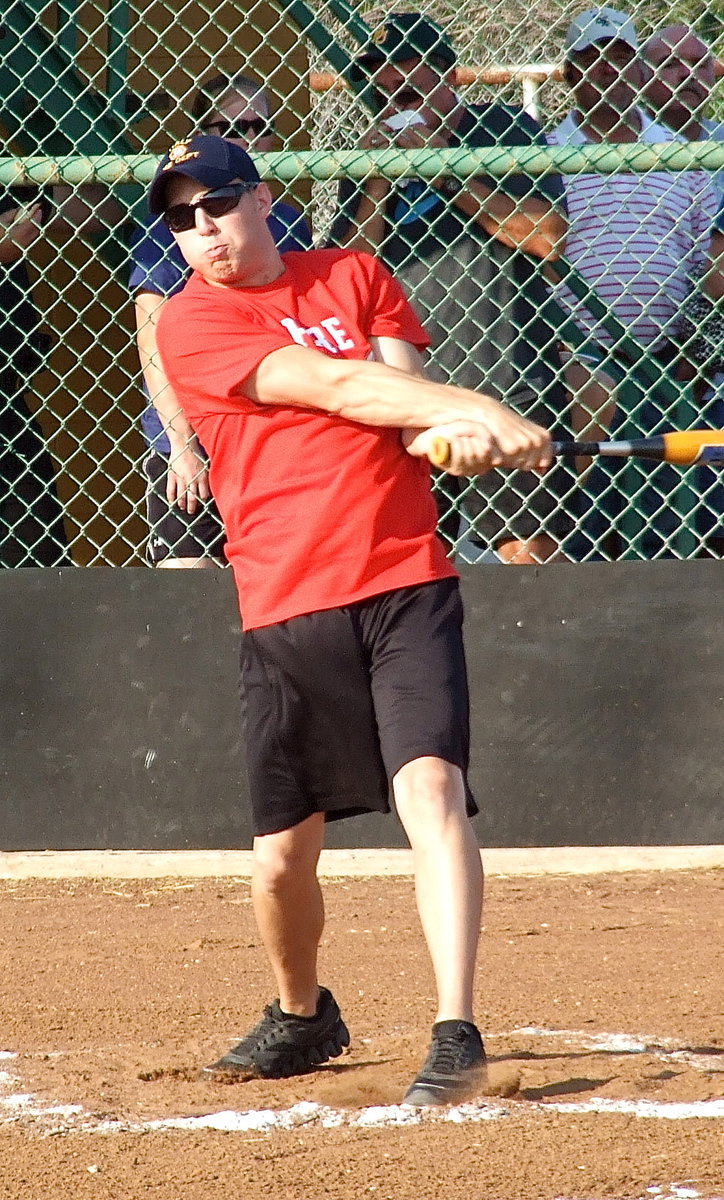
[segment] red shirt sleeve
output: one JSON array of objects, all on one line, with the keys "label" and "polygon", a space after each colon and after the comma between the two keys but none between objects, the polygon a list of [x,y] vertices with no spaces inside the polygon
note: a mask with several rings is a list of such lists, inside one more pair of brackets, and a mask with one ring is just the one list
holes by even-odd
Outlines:
[{"label": "red shirt sleeve", "polygon": [[254,403],[244,397],[241,390],[244,382],[267,354],[289,342],[279,330],[266,326],[253,310],[247,311],[242,296],[235,296],[231,290],[214,290],[192,277],[186,288],[168,301],[161,314],[157,329],[158,350],[165,373],[181,404],[190,416],[229,411],[229,399],[234,398],[235,406],[257,408]]},{"label": "red shirt sleeve", "polygon": [[430,345],[430,340],[402,287],[379,260],[367,254],[359,254],[354,257],[367,275],[369,306],[367,317],[367,336],[385,336],[407,341],[423,351]]}]

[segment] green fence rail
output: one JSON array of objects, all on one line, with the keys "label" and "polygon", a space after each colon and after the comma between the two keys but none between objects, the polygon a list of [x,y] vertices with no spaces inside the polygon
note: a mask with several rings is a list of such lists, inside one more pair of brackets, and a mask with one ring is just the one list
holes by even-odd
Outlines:
[{"label": "green fence rail", "polygon": [[[456,149],[426,150],[349,150],[279,151],[254,155],[262,177],[288,183],[304,178],[314,180],[366,179],[372,170],[389,179],[407,178],[411,173],[427,180],[448,174],[462,180],[485,174],[501,179],[520,172],[532,177],[555,173],[571,175],[590,172],[608,176],[626,171],[646,172],[655,170],[678,171],[698,170],[715,171],[724,170],[724,143],[695,142],[686,144],[659,143],[642,146],[535,147],[489,148],[472,151]],[[160,155],[104,155],[29,156],[18,159],[0,156],[0,184],[4,186],[68,184],[74,186],[96,182],[113,186],[132,183],[149,184],[160,159]]]}]

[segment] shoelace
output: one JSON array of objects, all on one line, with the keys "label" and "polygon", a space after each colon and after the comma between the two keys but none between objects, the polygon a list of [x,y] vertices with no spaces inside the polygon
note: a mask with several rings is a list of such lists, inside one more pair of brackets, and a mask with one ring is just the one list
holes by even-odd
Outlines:
[{"label": "shoelace", "polygon": [[464,1033],[460,1033],[442,1038],[435,1041],[430,1064],[431,1068],[442,1073],[454,1071],[458,1068],[466,1065],[466,1051],[469,1039]]}]

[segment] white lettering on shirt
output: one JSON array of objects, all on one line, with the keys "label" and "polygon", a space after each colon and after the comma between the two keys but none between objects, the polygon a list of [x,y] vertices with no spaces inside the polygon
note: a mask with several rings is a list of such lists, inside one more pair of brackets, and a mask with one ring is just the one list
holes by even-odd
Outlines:
[{"label": "white lettering on shirt", "polygon": [[339,318],[335,317],[332,317],[321,320],[321,324],[329,333],[336,343],[340,350],[353,349],[355,344],[341,325]]},{"label": "white lettering on shirt", "polygon": [[319,325],[304,327],[300,325],[292,318],[282,318],[281,323],[287,330],[297,344],[311,348],[316,348],[333,355],[338,355],[342,350],[353,349],[355,344],[341,324],[339,319],[335,317],[322,319]]}]

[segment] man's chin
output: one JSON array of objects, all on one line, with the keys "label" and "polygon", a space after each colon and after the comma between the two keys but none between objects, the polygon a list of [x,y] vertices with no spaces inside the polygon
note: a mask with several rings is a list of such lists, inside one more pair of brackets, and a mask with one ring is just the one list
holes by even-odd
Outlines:
[{"label": "man's chin", "polygon": [[232,267],[228,261],[219,261],[210,263],[207,261],[202,264],[199,272],[208,283],[223,286],[232,286],[239,282],[239,272]]}]

